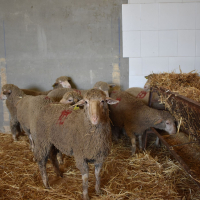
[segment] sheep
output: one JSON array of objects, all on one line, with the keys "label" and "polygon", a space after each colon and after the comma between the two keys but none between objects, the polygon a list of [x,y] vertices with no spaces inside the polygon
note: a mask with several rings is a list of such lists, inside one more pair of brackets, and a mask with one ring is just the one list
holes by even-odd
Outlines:
[{"label": "sheep", "polygon": [[52,87],[55,89],[62,88],[71,88],[71,86],[69,82],[70,80],[71,82],[71,78],[70,78],[66,76],[62,76],[58,78],[57,78],[55,83],[54,83]]},{"label": "sheep", "polygon": [[[127,92],[139,99],[140,99],[146,104],[144,105],[149,105],[149,98],[150,92],[148,91],[146,91],[142,88],[137,87],[133,87],[126,90],[126,92]],[[156,109],[160,109],[164,110],[165,109],[165,105],[160,103],[159,101],[159,97],[157,93],[153,93],[151,104],[151,107]]]},{"label": "sheep", "polygon": [[[67,88],[61,88],[54,90],[49,93],[48,92],[48,96],[52,98],[56,101],[60,101],[65,93],[69,91],[75,91],[79,94],[83,96],[88,90],[82,90]],[[107,97],[109,96],[108,93],[108,92],[110,88],[116,86],[113,84],[109,84],[105,82],[100,81],[96,83],[93,88],[96,88],[101,90],[105,92]]]},{"label": "sheep", "polygon": [[52,162],[57,175],[61,176],[56,156],[56,149],[67,155],[74,155],[76,166],[80,171],[82,175],[83,185],[83,200],[89,200],[88,191],[88,163],[94,163],[95,167],[96,184],[95,189],[98,194],[100,191],[100,179],[99,174],[104,160],[110,152],[111,144],[111,130],[110,126],[108,104],[115,104],[119,102],[108,97],[107,98],[104,92],[98,89],[90,89],[84,96],[84,98],[75,105],[84,106],[83,109],[74,110],[63,104],[55,106],[54,104],[50,104],[42,108],[40,111],[34,127],[31,132],[35,145],[34,152],[40,171],[45,188],[49,188],[49,186],[46,171],[46,164],[48,156]]},{"label": "sheep", "polygon": [[[57,78],[55,83],[52,85],[53,89],[64,88],[71,88],[71,86],[69,82],[67,81],[71,81],[71,78],[70,78],[66,76],[62,76],[58,78]],[[38,91],[27,89],[22,89],[22,90],[25,94],[35,96],[42,95],[46,95],[53,90],[45,91]]]},{"label": "sheep", "polygon": [[109,106],[110,110],[110,117],[112,122],[114,126],[121,128],[125,127],[124,128],[127,134],[131,139],[132,147],[132,153],[134,156],[136,149],[136,145],[135,136],[139,134],[139,146],[141,150],[142,146],[141,139],[144,131],[151,127],[154,127],[159,129],[164,130],[170,134],[175,134],[176,132],[176,127],[174,121],[174,119],[170,113],[166,111],[154,109],[149,107],[132,95],[124,91],[113,91],[110,96],[112,98],[120,101],[119,104]]},{"label": "sheep", "polygon": [[60,101],[60,103],[64,104],[73,105],[79,101],[83,99],[83,96],[78,93],[75,91],[70,91],[65,93]]},{"label": "sheep", "polygon": [[[8,105],[9,110],[11,114],[11,131],[14,140],[17,140],[18,131],[17,133],[16,129],[16,125],[23,129],[29,138],[31,149],[33,149],[33,143],[31,135],[29,129],[30,129],[29,125],[31,120],[32,120],[34,113],[37,109],[36,110],[33,106],[32,110],[32,114],[31,112],[29,117],[28,112],[30,110],[29,105],[29,101],[42,101],[43,103],[44,104],[37,104],[40,108],[45,105],[51,102],[50,98],[45,95],[35,96],[27,95],[20,89],[16,86],[12,84],[5,84],[2,88],[3,94],[4,94],[3,98],[6,99],[6,102]],[[23,107],[20,110],[19,107]],[[44,102],[43,101],[44,98]]]},{"label": "sheep", "polygon": [[6,105],[10,113],[10,127],[14,142],[15,140],[16,142],[18,134],[21,132],[21,129],[19,121],[17,119],[17,110],[15,106],[15,105],[20,99],[23,95],[25,95],[23,91],[22,90],[18,91],[12,90],[13,86],[12,84],[5,84],[2,88],[1,97],[0,95],[1,100],[6,100]]}]

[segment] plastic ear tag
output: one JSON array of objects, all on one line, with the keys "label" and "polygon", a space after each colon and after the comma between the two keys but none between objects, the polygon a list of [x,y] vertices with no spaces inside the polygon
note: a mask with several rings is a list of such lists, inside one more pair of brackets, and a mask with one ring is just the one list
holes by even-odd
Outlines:
[{"label": "plastic ear tag", "polygon": [[81,109],[76,105],[74,108],[74,110],[76,110]]}]

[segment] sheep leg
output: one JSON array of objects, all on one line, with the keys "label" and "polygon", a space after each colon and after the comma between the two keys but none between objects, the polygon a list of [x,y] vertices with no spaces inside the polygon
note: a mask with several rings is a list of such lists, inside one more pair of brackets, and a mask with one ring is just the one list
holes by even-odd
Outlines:
[{"label": "sheep leg", "polygon": [[157,136],[156,141],[155,143],[157,147],[160,147],[160,141],[158,137]]},{"label": "sheep leg", "polygon": [[59,164],[63,164],[63,161],[62,154],[59,150],[57,154],[57,159]]},{"label": "sheep leg", "polygon": [[90,199],[88,195],[88,186],[89,170],[88,165],[86,161],[80,162],[81,161],[77,159],[79,158],[75,158],[76,160],[76,164],[77,168],[81,171],[83,183],[83,200],[88,200]]},{"label": "sheep leg", "polygon": [[20,131],[19,132],[20,129],[19,122],[13,119],[11,119],[10,122],[10,127],[14,142],[15,141],[17,141],[17,135],[18,135]]},{"label": "sheep leg", "polygon": [[62,173],[60,172],[59,165],[57,158],[57,149],[53,146],[51,149],[50,155],[50,159],[53,165],[55,173],[57,174],[57,176],[63,177]]},{"label": "sheep leg", "polygon": [[135,155],[136,149],[136,138],[134,133],[132,133],[131,141],[132,147],[131,146],[132,154],[133,155]]},{"label": "sheep leg", "polygon": [[46,189],[47,188],[48,189],[49,188],[48,179],[46,171],[46,164],[48,157],[47,155],[46,158],[44,158],[38,162],[39,169],[42,177],[43,183]]},{"label": "sheep leg", "polygon": [[143,148],[142,141],[142,136],[141,133],[138,137],[139,141],[139,148],[141,152]]},{"label": "sheep leg", "polygon": [[102,163],[98,164],[95,164],[95,173],[96,181],[95,190],[97,194],[100,194],[101,193],[100,188],[100,176],[99,176],[101,168],[102,168]]}]

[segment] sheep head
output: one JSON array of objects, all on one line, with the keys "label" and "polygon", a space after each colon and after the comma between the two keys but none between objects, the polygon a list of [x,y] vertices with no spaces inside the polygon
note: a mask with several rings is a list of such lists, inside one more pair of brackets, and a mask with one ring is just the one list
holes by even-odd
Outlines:
[{"label": "sheep head", "polygon": [[175,121],[172,115],[166,111],[163,111],[162,116],[163,117],[161,117],[155,121],[154,125],[155,127],[156,128],[164,130],[170,134],[175,134],[176,132],[176,126]]},{"label": "sheep head", "polygon": [[12,84],[6,84],[2,87],[2,91],[0,97],[1,100],[5,100],[7,99],[12,95],[10,94],[21,97],[22,96],[24,95],[23,91],[16,86]]},{"label": "sheep head", "polygon": [[82,99],[83,99],[82,95],[79,94],[75,91],[69,91],[71,92],[66,92],[63,97],[60,101],[60,103],[65,104],[73,105],[75,104]]},{"label": "sheep head", "polygon": [[96,125],[100,123],[101,122],[108,120],[109,114],[108,105],[106,104],[114,104],[119,103],[119,101],[105,96],[107,95],[102,91],[98,89],[90,89],[85,95],[83,99],[73,106],[79,105],[80,106],[84,106],[85,113],[87,117],[93,125]]},{"label": "sheep head", "polygon": [[99,89],[103,91],[106,95],[108,97],[109,97],[109,93],[108,92],[110,88],[115,87],[115,84],[109,84],[105,82],[101,81],[100,81],[96,83],[95,84],[93,88]]},{"label": "sheep head", "polygon": [[55,84],[54,82],[53,87],[60,88],[71,88],[71,84],[68,82],[71,81],[71,78],[70,78],[66,76],[60,76],[62,77],[57,78]]}]

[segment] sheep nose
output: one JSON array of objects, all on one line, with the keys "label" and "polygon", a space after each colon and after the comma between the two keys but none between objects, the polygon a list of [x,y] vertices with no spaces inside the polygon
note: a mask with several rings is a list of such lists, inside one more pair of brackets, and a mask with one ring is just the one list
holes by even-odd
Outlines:
[{"label": "sheep nose", "polygon": [[98,116],[97,115],[93,115],[92,118],[93,123],[96,124],[98,121]]}]

